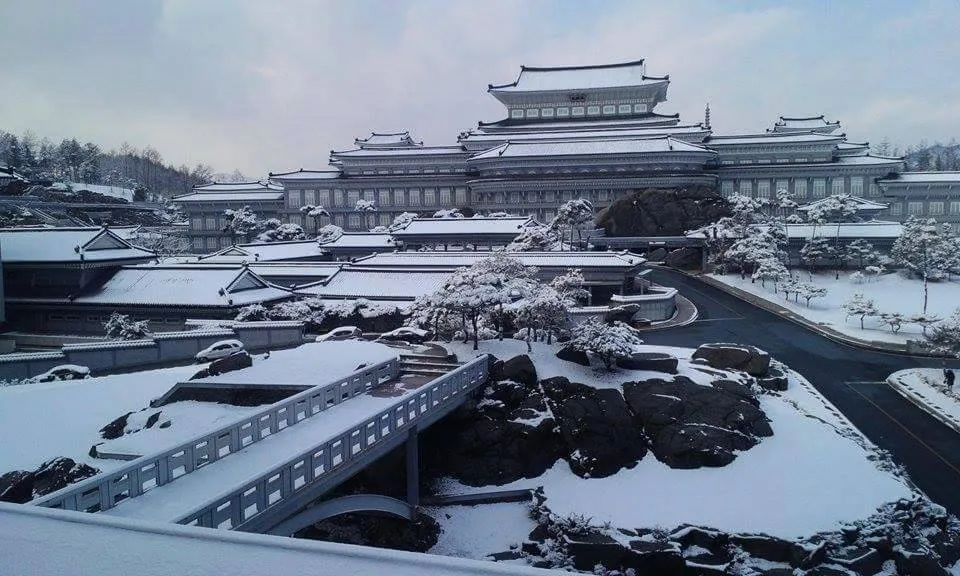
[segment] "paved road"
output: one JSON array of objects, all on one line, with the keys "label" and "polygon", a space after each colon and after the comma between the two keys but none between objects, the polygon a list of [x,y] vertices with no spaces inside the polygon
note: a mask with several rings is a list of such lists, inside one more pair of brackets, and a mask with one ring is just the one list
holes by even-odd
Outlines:
[{"label": "paved road", "polygon": [[921,366],[941,366],[936,359],[914,358],[864,350],[838,343],[690,277],[667,270],[655,270],[652,275],[654,282],[675,287],[698,307],[700,315],[696,322],[684,327],[645,334],[645,341],[654,344],[694,347],[704,342],[734,342],[751,344],[764,349],[802,374],[878,446],[891,452],[895,461],[905,466],[914,482],[934,500],[960,516],[960,492],[954,488],[960,483],[960,436],[906,400],[884,383],[885,378],[896,370]]}]

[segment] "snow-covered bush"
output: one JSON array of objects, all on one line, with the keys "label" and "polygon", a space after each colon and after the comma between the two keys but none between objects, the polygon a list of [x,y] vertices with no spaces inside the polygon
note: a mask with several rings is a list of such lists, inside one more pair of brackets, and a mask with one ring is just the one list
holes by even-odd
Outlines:
[{"label": "snow-covered bush", "polygon": [[329,217],[330,215],[328,211],[321,205],[306,204],[300,208],[300,212],[306,216],[314,219],[315,224],[315,228],[320,229],[320,219],[323,217]]},{"label": "snow-covered bush", "polygon": [[889,326],[893,333],[897,333],[906,321],[905,316],[901,313],[880,313],[880,319],[881,323]]},{"label": "snow-covered bush", "polygon": [[244,307],[239,310],[234,320],[241,322],[260,321],[270,320],[267,308],[261,304],[253,304]]},{"label": "snow-covered bush", "polygon": [[805,299],[808,308],[812,299],[821,298],[825,297],[829,291],[824,287],[820,287],[810,283],[805,283],[800,285],[799,297],[801,297]]},{"label": "snow-covered bush", "polygon": [[584,288],[585,280],[580,269],[568,269],[566,273],[555,276],[550,282],[550,286],[566,300],[568,306],[576,306],[585,302],[590,298],[590,292]]},{"label": "snow-covered bush", "polygon": [[600,359],[608,370],[612,370],[616,365],[617,359],[628,358],[643,341],[636,330],[621,321],[607,324],[596,318],[593,318],[578,325],[570,345],[574,348],[595,356]]},{"label": "snow-covered bush", "polygon": [[323,244],[333,242],[340,238],[344,232],[342,228],[332,224],[328,224],[318,230],[316,239],[319,244]]},{"label": "snow-covered bush", "polygon": [[860,326],[863,330],[865,317],[870,316],[877,316],[879,312],[873,300],[865,298],[863,294],[855,294],[850,301],[843,304],[842,308],[847,314],[847,319],[851,316],[855,316],[860,318]]},{"label": "snow-covered bush", "polygon": [[418,217],[417,213],[409,212],[404,212],[395,217],[388,229],[389,232],[393,232],[404,228],[414,219]]},{"label": "snow-covered bush", "polygon": [[236,210],[228,209],[224,211],[226,222],[225,231],[244,236],[257,232],[261,229],[262,223],[256,214],[251,210],[249,206],[245,206]]},{"label": "snow-covered bush", "polygon": [[960,308],[954,311],[951,317],[934,326],[925,337],[924,341],[935,353],[960,358]]},{"label": "snow-covered bush", "polygon": [[907,317],[906,321],[909,323],[921,326],[923,335],[926,335],[928,329],[935,324],[942,321],[941,317],[935,314],[916,314]]},{"label": "snow-covered bush", "polygon": [[558,244],[558,239],[554,231],[547,227],[539,226],[527,228],[510,243],[506,248],[507,251],[549,251],[555,249]]},{"label": "snow-covered bush", "polygon": [[127,316],[114,311],[105,323],[103,324],[107,338],[114,340],[136,340],[146,338],[149,333],[149,320],[136,321]]},{"label": "snow-covered bush", "polygon": [[265,221],[263,231],[257,236],[257,240],[264,243],[302,240],[306,239],[306,235],[300,225],[289,223],[281,223],[278,219],[272,218]]},{"label": "snow-covered bush", "polygon": [[859,284],[863,284],[865,277],[863,273],[859,271],[855,271],[849,275],[850,280],[854,283]]},{"label": "snow-covered bush", "polygon": [[769,257],[762,260],[758,263],[751,277],[752,281],[760,280],[763,287],[765,287],[766,282],[769,281],[773,283],[775,292],[777,292],[777,284],[789,276],[789,272],[782,262],[773,257]]},{"label": "snow-covered bush", "polygon": [[459,209],[442,209],[435,212],[431,217],[440,219],[445,218],[464,218],[464,216]]}]

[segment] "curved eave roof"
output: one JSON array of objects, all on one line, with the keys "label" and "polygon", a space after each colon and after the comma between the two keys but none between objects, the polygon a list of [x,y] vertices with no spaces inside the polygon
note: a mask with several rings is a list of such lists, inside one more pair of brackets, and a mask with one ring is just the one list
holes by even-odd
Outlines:
[{"label": "curved eave roof", "polygon": [[537,142],[509,142],[472,156],[468,161],[487,160],[495,160],[501,158],[519,158],[571,156],[620,155],[654,153],[695,153],[715,156],[716,152],[705,147],[669,137],[660,138],[630,138],[598,140],[581,140],[577,141],[565,140]]}]

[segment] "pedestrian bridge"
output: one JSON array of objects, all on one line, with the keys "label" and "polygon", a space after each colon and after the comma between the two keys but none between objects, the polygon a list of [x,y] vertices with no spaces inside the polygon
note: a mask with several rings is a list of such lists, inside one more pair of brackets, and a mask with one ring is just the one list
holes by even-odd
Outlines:
[{"label": "pedestrian bridge", "polygon": [[[30,502],[35,506],[98,513],[110,516],[257,532],[287,530],[287,535],[339,511],[374,510],[410,518],[417,505],[417,434],[456,408],[487,380],[491,356],[483,355],[463,365],[439,374],[405,373],[401,366],[411,362],[397,358],[358,370],[347,377],[319,385],[264,408],[233,423],[156,454],[145,455],[116,470],[101,474]],[[407,509],[398,506],[402,501],[367,495],[346,502],[335,500],[307,509],[310,504],[393,449],[407,444]]]}]

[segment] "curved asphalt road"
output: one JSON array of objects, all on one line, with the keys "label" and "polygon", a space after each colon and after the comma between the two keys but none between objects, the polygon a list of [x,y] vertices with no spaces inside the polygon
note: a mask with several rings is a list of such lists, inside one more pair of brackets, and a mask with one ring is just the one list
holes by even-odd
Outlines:
[{"label": "curved asphalt road", "polygon": [[692,347],[709,342],[733,342],[756,345],[802,374],[875,444],[891,453],[895,461],[906,468],[915,484],[932,499],[960,516],[960,492],[955,489],[960,483],[960,435],[915,406],[889,387],[884,381],[889,374],[900,369],[922,366],[941,367],[940,360],[902,356],[865,350],[837,343],[801,326],[690,277],[673,271],[659,269],[652,272],[652,280],[658,284],[675,287],[696,305],[700,314],[697,321],[687,326],[644,334],[646,343]]}]

